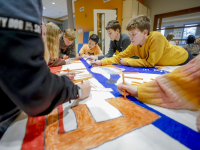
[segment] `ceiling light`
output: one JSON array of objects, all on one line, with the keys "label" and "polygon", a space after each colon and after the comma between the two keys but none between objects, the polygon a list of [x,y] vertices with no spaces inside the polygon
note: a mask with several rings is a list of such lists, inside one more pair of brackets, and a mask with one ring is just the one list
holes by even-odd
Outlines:
[{"label": "ceiling light", "polygon": [[52,4],[55,4],[53,1]]},{"label": "ceiling light", "polygon": [[44,6],[43,9],[46,9]]}]

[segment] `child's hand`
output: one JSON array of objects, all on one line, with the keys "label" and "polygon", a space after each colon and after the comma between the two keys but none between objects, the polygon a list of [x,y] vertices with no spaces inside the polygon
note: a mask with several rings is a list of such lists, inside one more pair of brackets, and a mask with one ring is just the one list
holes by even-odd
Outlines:
[{"label": "child's hand", "polygon": [[77,61],[78,60],[82,59],[81,58],[81,55],[80,57],[78,53],[76,56]]},{"label": "child's hand", "polygon": [[90,81],[85,81],[85,82],[77,84],[82,90],[82,96],[78,99],[81,100],[87,98],[89,95],[91,90],[91,86],[89,82]]},{"label": "child's hand", "polygon": [[67,59],[65,60],[66,64],[70,64],[71,63],[71,59]]},{"label": "child's hand", "polygon": [[197,118],[196,124],[197,126],[198,131],[200,132],[200,114]]},{"label": "child's hand", "polygon": [[102,65],[101,61],[99,60],[95,61],[92,61],[91,63],[93,67],[100,66]]},{"label": "child's hand", "polygon": [[138,96],[137,89],[137,87],[133,85],[131,85],[127,83],[123,84],[124,83],[121,83],[117,85],[119,93],[123,95],[124,95],[124,88],[126,90],[126,94],[127,96],[130,95],[136,97]]},{"label": "child's hand", "polygon": [[124,58],[121,58],[120,60],[120,64],[123,65],[124,65],[123,62]]},{"label": "child's hand", "polygon": [[106,57],[105,57],[100,60],[106,59],[108,58]]},{"label": "child's hand", "polygon": [[98,59],[98,56],[89,56],[88,59],[90,61],[97,59]]},{"label": "child's hand", "polygon": [[65,75],[71,80],[73,80],[76,74],[74,73],[76,72],[62,72],[56,75],[61,76]]},{"label": "child's hand", "polygon": [[63,59],[68,59],[69,58],[66,54],[65,56],[64,54]]}]

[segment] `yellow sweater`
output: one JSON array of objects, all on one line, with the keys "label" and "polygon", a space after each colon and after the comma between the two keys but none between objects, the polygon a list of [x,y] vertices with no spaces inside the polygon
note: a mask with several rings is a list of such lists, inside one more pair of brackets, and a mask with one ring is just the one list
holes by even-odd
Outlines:
[{"label": "yellow sweater", "polygon": [[138,99],[142,102],[160,106],[162,107],[174,109],[183,109],[196,110],[200,109],[200,55],[199,55],[194,59],[192,60],[188,63],[178,68],[172,72],[158,77],[154,80],[148,83],[138,85],[137,87],[138,93]]},{"label": "yellow sweater", "polygon": [[[117,56],[106,59],[101,60],[102,64],[103,65],[120,64],[120,60],[121,58],[125,58],[123,62],[124,65],[139,67],[152,67],[156,65],[172,66],[177,65],[184,63],[187,59],[188,58],[188,54],[186,50],[184,48],[177,46],[169,44],[169,43],[166,39],[160,32],[154,31],[152,32],[150,32],[150,33],[142,47],[139,45],[134,46],[132,43],[128,46],[126,50],[117,55]],[[136,55],[141,59],[134,59],[128,58],[133,56]]]}]

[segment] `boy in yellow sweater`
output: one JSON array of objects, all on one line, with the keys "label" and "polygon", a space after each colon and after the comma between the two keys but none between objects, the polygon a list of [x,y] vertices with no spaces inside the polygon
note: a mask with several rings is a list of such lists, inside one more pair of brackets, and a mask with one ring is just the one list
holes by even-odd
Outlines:
[{"label": "boy in yellow sweater", "polygon": [[[187,52],[184,48],[177,46],[169,44],[169,43],[165,37],[159,32],[155,31],[149,32],[150,30],[150,18],[145,15],[140,15],[142,16],[138,16],[135,18],[131,19],[129,23],[127,24],[126,29],[128,32],[130,37],[131,43],[126,49],[126,50],[122,52],[118,55],[117,56],[105,59],[92,62],[94,66],[99,65],[97,66],[103,65],[120,64],[129,66],[142,67],[152,67],[158,65],[171,66],[185,64],[191,60],[193,58],[191,54]],[[141,59],[134,59],[128,58],[133,56],[136,55]]]},{"label": "boy in yellow sweater", "polygon": [[77,54],[76,59],[80,59],[82,57],[86,57],[91,55],[100,56],[104,54],[102,52],[98,45],[99,38],[96,34],[92,34],[89,38],[88,44],[86,44],[83,46],[79,52],[79,54]]},{"label": "boy in yellow sweater", "polygon": [[[124,90],[126,90],[126,96],[130,95],[136,97],[138,97],[138,100],[142,102],[159,106],[171,109],[180,109],[195,110],[199,110],[200,108],[200,92],[199,94],[200,88],[200,55],[198,55],[198,56],[187,64],[179,67],[172,72],[161,76],[156,77],[156,79],[150,82],[144,84],[140,84],[136,87],[127,83],[123,84],[121,83],[117,85],[119,91],[122,95],[124,94]],[[200,114],[197,119],[197,127],[200,133]]]}]

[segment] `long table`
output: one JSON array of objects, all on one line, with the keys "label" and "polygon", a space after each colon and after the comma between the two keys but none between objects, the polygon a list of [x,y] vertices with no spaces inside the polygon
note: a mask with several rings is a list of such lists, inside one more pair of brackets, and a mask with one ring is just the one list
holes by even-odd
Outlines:
[{"label": "long table", "polygon": [[[98,67],[90,67],[90,63],[84,59],[79,60],[81,61],[73,61],[73,64],[50,68],[53,73],[69,70],[78,73],[73,83],[79,83],[81,79],[85,78],[90,82],[92,87],[89,97],[81,101],[72,100],[72,103],[67,102],[57,107],[49,114],[45,116],[35,117],[28,117],[25,113],[21,113],[19,117],[13,122],[5,133],[0,142],[0,149],[5,150],[15,150],[24,149],[30,150],[35,149],[39,150],[48,149],[59,149],[63,150],[70,149],[74,149],[117,150],[125,149],[126,150],[132,149],[149,150],[175,150],[200,149],[200,135],[197,130],[196,125],[196,118],[200,112],[200,111],[178,110],[168,109],[152,105],[145,104],[137,100],[137,98],[129,96],[125,99],[121,96],[117,90],[116,84],[122,82],[121,72],[129,72],[125,75],[132,78],[125,78],[126,82],[131,83],[142,84],[150,81],[163,74],[173,71],[178,66],[168,66],[156,68],[132,67],[117,65]],[[138,72],[133,74],[131,72]]]}]

